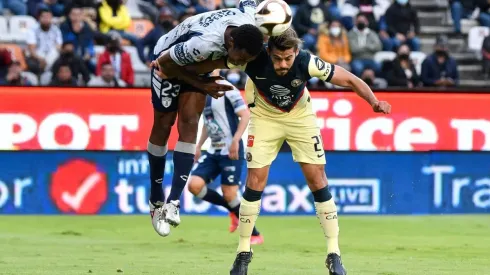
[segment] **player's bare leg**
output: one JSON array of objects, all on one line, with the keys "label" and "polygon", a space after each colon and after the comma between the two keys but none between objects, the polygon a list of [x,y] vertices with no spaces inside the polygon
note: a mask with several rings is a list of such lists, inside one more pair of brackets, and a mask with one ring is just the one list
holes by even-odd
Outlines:
[{"label": "player's bare leg", "polygon": [[267,182],[270,166],[267,166],[262,168],[249,168],[247,176],[246,188],[241,201],[239,223],[238,229],[240,234],[239,244],[237,250],[237,255],[229,275],[246,275],[248,271],[248,264],[252,261],[251,238],[255,223],[260,211],[262,194]]},{"label": "player's bare leg", "polygon": [[174,226],[180,225],[180,198],[187,181],[194,162],[195,151],[199,120],[205,105],[205,95],[200,93],[188,92],[180,94],[178,110],[178,120],[177,125],[179,134],[179,138],[174,150],[173,158],[174,166],[174,171],[171,191],[165,205],[166,217],[167,222]]},{"label": "player's bare leg", "polygon": [[343,275],[347,274],[342,264],[340,256],[339,241],[338,243],[339,230],[337,210],[334,200],[328,189],[328,183],[324,168],[325,165],[300,163],[304,175],[308,185],[313,194],[317,216],[321,224],[327,243],[327,254],[326,265],[331,275]]},{"label": "player's bare leg", "polygon": [[[190,192],[199,198],[203,200],[211,203],[215,205],[223,206],[230,212],[231,224],[229,228],[230,232],[234,232],[238,227],[238,221],[239,213],[240,201],[237,195],[239,187],[238,185],[222,185],[221,188],[223,193],[222,197],[216,190],[208,189],[204,179],[199,176],[193,175],[190,179],[188,183],[188,188]],[[263,238],[258,231],[254,227],[252,235],[252,244],[263,244]]]},{"label": "player's bare leg", "polygon": [[166,222],[164,208],[165,199],[162,185],[168,148],[167,144],[172,126],[175,123],[177,112],[171,112],[165,113],[154,110],[154,120],[147,148],[150,170],[150,175],[151,183],[149,204],[150,208],[150,213],[152,220],[152,224],[156,232],[160,235],[164,237],[170,234],[170,225]]}]

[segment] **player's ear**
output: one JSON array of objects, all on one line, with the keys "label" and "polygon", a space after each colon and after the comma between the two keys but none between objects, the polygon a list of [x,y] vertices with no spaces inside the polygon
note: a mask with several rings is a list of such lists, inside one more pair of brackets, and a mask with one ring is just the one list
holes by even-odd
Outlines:
[{"label": "player's ear", "polygon": [[234,41],[233,37],[230,36],[229,43],[229,49],[233,49],[234,47]]}]

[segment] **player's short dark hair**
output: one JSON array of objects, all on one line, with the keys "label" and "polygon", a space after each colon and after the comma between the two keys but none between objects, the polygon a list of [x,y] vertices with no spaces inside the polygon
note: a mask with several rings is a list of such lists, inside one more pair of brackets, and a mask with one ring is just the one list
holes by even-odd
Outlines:
[{"label": "player's short dark hair", "polygon": [[295,30],[291,28],[288,28],[285,32],[278,36],[274,36],[270,37],[268,43],[268,47],[270,50],[275,49],[279,49],[277,50],[284,51],[292,48],[297,49],[298,49],[302,42],[302,41],[298,36]]},{"label": "player's short dark hair", "polygon": [[232,30],[230,35],[233,39],[234,43],[234,47],[238,49],[244,49],[249,54],[253,56],[257,56],[261,51],[263,46],[264,40],[262,32],[255,26],[251,24],[246,24],[238,27]]}]

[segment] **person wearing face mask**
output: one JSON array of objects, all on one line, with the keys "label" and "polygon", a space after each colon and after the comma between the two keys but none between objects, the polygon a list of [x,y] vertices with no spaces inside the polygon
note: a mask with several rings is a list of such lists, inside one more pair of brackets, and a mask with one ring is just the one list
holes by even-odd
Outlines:
[{"label": "person wearing face mask", "polygon": [[330,22],[332,17],[329,11],[327,6],[322,1],[318,0],[308,0],[298,7],[292,23],[293,27],[297,32],[304,42],[303,44],[303,48],[314,52],[317,44],[318,29],[319,25],[325,22]]},{"label": "person wearing face mask", "polygon": [[62,44],[62,35],[60,30],[56,25],[52,24],[53,15],[49,9],[39,9],[38,16],[39,25],[30,30],[27,34],[27,41],[29,57],[27,59],[29,70],[37,74],[42,74],[45,70],[49,70],[59,55],[59,51]]},{"label": "person wearing face mask", "polygon": [[90,79],[90,73],[85,64],[84,60],[79,56],[75,53],[74,48],[75,49],[73,41],[65,41],[62,46],[61,53],[60,57],[56,60],[52,67],[52,76],[54,80],[62,64],[69,66],[72,74],[75,79],[78,79],[80,75],[83,79],[84,83],[88,83]]},{"label": "person wearing face mask", "polygon": [[368,28],[368,20],[364,14],[358,14],[356,18],[356,26],[348,34],[349,45],[352,55],[352,60],[351,65],[352,71],[356,76],[360,76],[365,69],[371,69],[378,73],[380,72],[380,65],[374,61],[374,55],[378,52],[382,50],[382,45],[377,33]]},{"label": "person wearing face mask", "polygon": [[459,74],[456,61],[450,56],[448,46],[449,42],[447,37],[443,35],[436,38],[436,43],[434,47],[434,53],[426,58],[422,64],[421,78],[424,85],[430,87],[448,87],[457,86],[459,81]]},{"label": "person wearing face mask", "polygon": [[385,19],[387,27],[387,31],[390,37],[390,38],[383,41],[386,50],[393,50],[398,48],[402,44],[408,44],[412,51],[419,51],[420,47],[420,40],[416,37],[420,32],[420,25],[416,10],[410,5],[409,0],[396,0],[388,9],[385,15]]},{"label": "person wearing face mask", "polygon": [[134,86],[134,72],[131,60],[131,56],[121,48],[121,36],[117,32],[113,32],[108,35],[110,35],[110,39],[106,46],[106,50],[99,56],[97,64],[96,73],[97,76],[101,75],[102,65],[108,62],[112,64],[115,71],[115,75],[121,79],[129,86]]},{"label": "person wearing face mask", "polygon": [[420,80],[415,67],[413,63],[410,58],[410,48],[406,45],[401,45],[397,52],[397,57],[390,63],[384,68],[389,86],[392,87],[400,87],[413,88],[419,86]]},{"label": "person wearing face mask", "polygon": [[240,72],[241,71],[236,69],[232,69],[228,71],[226,75],[226,78],[229,82],[235,86],[241,86],[242,84],[242,76]]},{"label": "person wearing face mask", "polygon": [[[144,38],[142,38],[142,44],[144,48],[148,47],[149,51],[148,52],[148,57],[147,59],[152,61],[153,55],[153,50],[158,41],[160,37],[166,34],[173,29],[175,20],[174,16],[171,9],[167,7],[163,7],[160,12],[158,22],[152,30],[146,34]],[[148,61],[146,65],[150,65],[150,62]]]},{"label": "person wearing face mask", "polygon": [[322,59],[332,64],[338,65],[348,70],[350,70],[349,64],[352,58],[350,51],[347,35],[341,24],[339,20],[334,20],[328,24],[324,24],[320,26],[319,30],[319,34],[317,46],[318,50],[318,56]]}]

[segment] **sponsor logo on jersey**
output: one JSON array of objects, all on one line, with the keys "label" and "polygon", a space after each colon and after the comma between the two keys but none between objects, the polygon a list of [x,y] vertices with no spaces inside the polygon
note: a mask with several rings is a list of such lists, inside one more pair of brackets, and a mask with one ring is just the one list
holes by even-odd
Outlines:
[{"label": "sponsor logo on jersey", "polygon": [[272,96],[273,101],[281,108],[291,104],[293,101],[293,95],[291,95],[291,90],[287,88],[280,85],[274,85],[270,87],[270,89]]},{"label": "sponsor logo on jersey", "polygon": [[285,96],[291,93],[291,89],[290,91],[288,88],[278,85],[274,85],[270,87],[270,89],[271,93],[276,96]]},{"label": "sponsor logo on jersey", "polygon": [[246,158],[248,162],[251,162],[252,160],[252,154],[249,152],[247,152]]},{"label": "sponsor logo on jersey", "polygon": [[291,82],[291,86],[296,88],[297,87],[298,87],[304,82],[300,79],[295,79]]},{"label": "sponsor logo on jersey", "polygon": [[324,70],[326,65],[324,61],[317,57],[315,59],[315,63],[317,67],[320,71]]},{"label": "sponsor logo on jersey", "polygon": [[254,143],[254,137],[253,135],[249,135],[248,138],[247,147],[253,147]]}]

